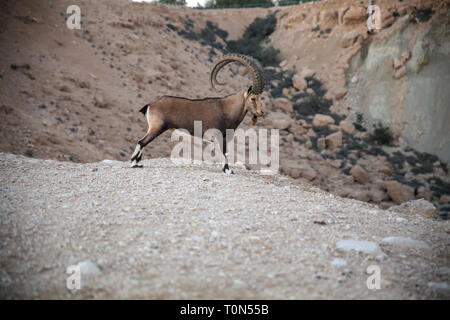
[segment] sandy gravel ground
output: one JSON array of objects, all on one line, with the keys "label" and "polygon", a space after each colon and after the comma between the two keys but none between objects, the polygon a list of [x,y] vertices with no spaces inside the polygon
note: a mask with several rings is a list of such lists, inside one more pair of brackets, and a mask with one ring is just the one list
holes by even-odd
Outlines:
[{"label": "sandy gravel ground", "polygon": [[[295,185],[283,176],[263,177],[257,173],[234,168],[236,175],[224,175],[218,166],[178,166],[165,159],[145,160],[143,169],[128,169],[128,163],[108,160],[99,163],[83,164],[42,160],[0,153],[0,298],[52,298],[75,299],[83,298],[216,299],[303,299],[307,298],[404,299],[449,298],[449,222],[429,219],[416,215],[405,215],[383,210],[366,203],[337,197],[313,187]],[[80,265],[82,289],[67,290],[67,267],[71,265]],[[366,269],[373,264],[380,268],[381,290],[368,290]],[[386,237],[405,237],[400,241],[388,241]]]}]

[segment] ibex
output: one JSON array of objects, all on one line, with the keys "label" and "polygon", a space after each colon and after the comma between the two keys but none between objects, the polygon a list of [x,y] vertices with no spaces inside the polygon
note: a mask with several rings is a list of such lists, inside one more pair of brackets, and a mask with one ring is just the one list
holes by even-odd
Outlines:
[{"label": "ibex", "polygon": [[[193,99],[171,96],[164,96],[152,103],[146,105],[140,110],[146,117],[148,125],[148,130],[145,136],[139,140],[131,159],[133,167],[143,167],[138,165],[142,158],[142,149],[154,139],[167,130],[172,129],[184,129],[194,136],[194,121],[202,121],[202,134],[209,129],[218,129],[225,138],[227,129],[236,129],[250,110],[253,123],[264,114],[260,96],[264,89],[265,79],[263,68],[257,60],[249,56],[236,54],[229,54],[219,59],[214,65],[210,74],[210,81],[212,88],[216,90],[215,85],[225,85],[217,81],[217,76],[220,70],[230,63],[238,62],[245,66],[252,78],[253,82],[249,88],[229,96],[198,99]],[[222,171],[231,175],[233,172],[229,169],[227,156],[226,141],[220,147],[226,161]]]}]

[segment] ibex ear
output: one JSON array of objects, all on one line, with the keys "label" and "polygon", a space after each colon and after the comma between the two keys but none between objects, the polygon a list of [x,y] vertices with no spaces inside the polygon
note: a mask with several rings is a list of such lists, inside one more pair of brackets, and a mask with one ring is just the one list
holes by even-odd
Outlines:
[{"label": "ibex ear", "polygon": [[252,90],[252,86],[250,86],[247,91],[244,95],[245,99],[246,98],[248,97]]}]

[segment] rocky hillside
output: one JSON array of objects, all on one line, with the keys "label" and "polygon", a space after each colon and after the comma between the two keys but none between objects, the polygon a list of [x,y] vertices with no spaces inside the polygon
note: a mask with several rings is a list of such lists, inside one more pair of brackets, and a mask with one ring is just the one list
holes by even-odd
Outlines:
[{"label": "rocky hillside", "polygon": [[[292,184],[293,179],[281,176],[263,177],[255,171],[236,169],[236,175],[223,175],[219,166],[179,166],[166,159],[145,160],[143,170],[131,169],[126,162],[108,160],[86,164],[35,159],[0,153],[0,294],[0,298],[55,299],[105,298],[134,299],[410,299],[450,298],[449,279],[449,222],[429,219],[436,209],[425,200],[416,200],[385,210],[364,202],[338,197],[312,186]],[[81,274],[81,290],[69,290],[66,285],[69,276],[66,272],[69,266],[79,267]],[[370,289],[366,282],[373,272],[370,266],[380,271],[379,289]]]},{"label": "rocky hillside", "polygon": [[[31,1],[10,1],[0,3],[0,150],[30,157],[87,162],[106,159],[127,160],[133,151],[135,143],[146,132],[146,123],[136,110],[164,94],[181,95],[192,98],[216,95],[209,87],[208,72],[215,58],[228,50],[232,39],[239,42],[254,19],[274,14],[274,30],[255,28],[267,32],[256,45],[281,51],[265,66],[269,81],[264,98],[269,115],[257,126],[281,129],[281,173],[294,178],[299,185],[312,184],[334,194],[377,204],[384,209],[410,200],[424,198],[438,207],[436,217],[447,218],[450,207],[450,180],[448,170],[448,109],[446,105],[448,90],[445,34],[448,12],[448,1],[377,1],[383,10],[383,30],[367,34],[365,7],[358,1],[326,1],[285,8],[210,10],[185,9],[120,1],[78,1],[82,14],[82,30],[69,30],[65,24],[68,1],[48,1],[45,5]],[[167,157],[171,149],[170,135],[165,133],[146,148],[144,157]],[[233,66],[221,77],[230,84],[223,94],[235,92],[249,82],[242,70]],[[244,129],[250,125],[248,117],[243,124]]]},{"label": "rocky hillside", "polygon": [[448,215],[449,184],[448,159],[450,130],[447,124],[450,118],[447,95],[449,91],[448,37],[449,1],[375,1],[381,7],[382,29],[368,33],[366,7],[358,1],[326,1],[288,8],[277,13],[277,28],[270,37],[274,47],[280,50],[281,69],[295,71],[291,88],[284,88],[283,98],[273,100],[274,106],[296,119],[287,129],[285,137],[288,148],[284,148],[285,172],[294,177],[300,177],[339,195],[377,203],[384,207],[416,198],[425,198],[440,206],[442,218]]}]

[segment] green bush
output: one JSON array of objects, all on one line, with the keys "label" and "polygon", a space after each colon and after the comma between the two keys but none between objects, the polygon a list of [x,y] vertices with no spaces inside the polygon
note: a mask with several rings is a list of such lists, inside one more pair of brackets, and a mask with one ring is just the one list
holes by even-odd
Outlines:
[{"label": "green bush", "polygon": [[380,145],[391,145],[393,141],[392,131],[388,128],[390,127],[384,127],[380,121],[378,124],[374,125],[374,131],[369,136],[369,140]]},{"label": "green bush", "polygon": [[275,30],[276,24],[276,20],[275,13],[273,13],[264,18],[257,18],[249,25],[240,39],[228,41],[227,46],[228,50],[231,52],[239,53],[252,56],[261,62],[265,66],[274,66],[278,64],[278,60],[276,57],[280,51],[268,44],[270,39],[268,37]]},{"label": "green bush", "polygon": [[356,130],[363,132],[367,131],[363,125],[364,120],[363,119],[363,114],[361,113],[357,113],[357,117],[355,122],[353,122],[353,126],[354,125]]}]

